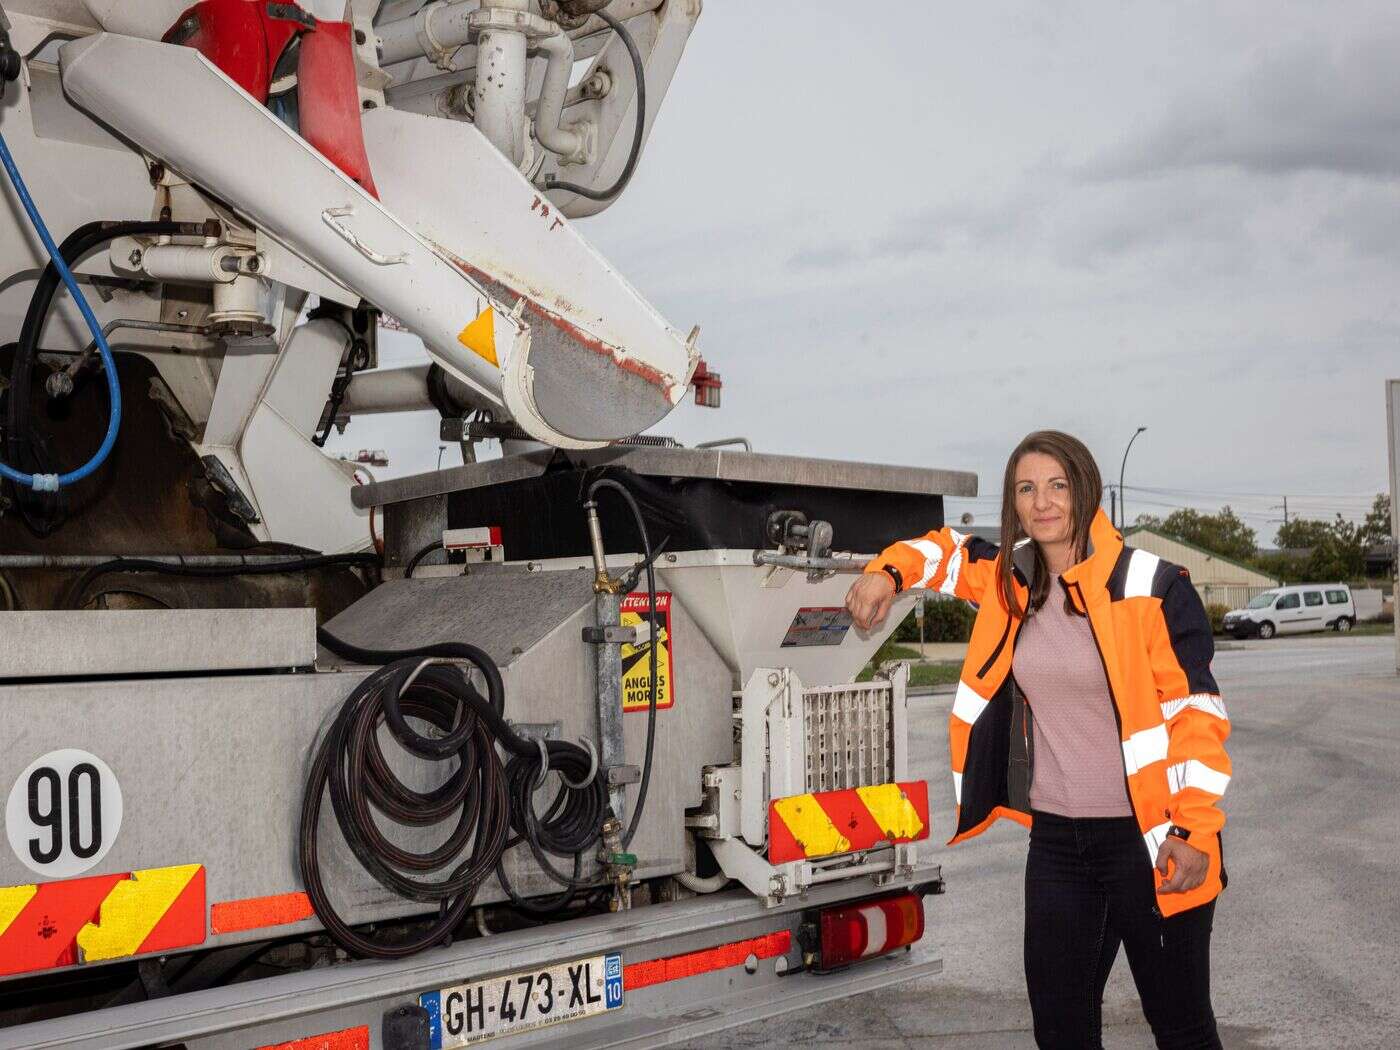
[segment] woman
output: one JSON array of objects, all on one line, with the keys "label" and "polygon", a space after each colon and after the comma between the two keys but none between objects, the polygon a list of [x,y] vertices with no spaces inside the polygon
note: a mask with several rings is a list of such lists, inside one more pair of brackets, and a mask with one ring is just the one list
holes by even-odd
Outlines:
[{"label": "woman", "polygon": [[883,622],[897,593],[919,587],[976,602],[979,609],[948,725],[958,823],[950,844],[972,837],[1003,816],[1032,828],[1025,880],[1025,971],[1038,1047],[1083,1049],[1101,1047],[1100,1010],[1108,973],[1122,943],[1158,1048],[1220,1048],[1209,995],[1209,944],[1215,899],[1225,884],[1219,837],[1225,814],[1216,806],[1229,780],[1230,763],[1222,745],[1230,728],[1210,666],[1214,646],[1207,615],[1185,570],[1125,545],[1101,509],[1102,481],[1088,448],[1068,434],[1041,430],[1026,437],[1011,455],[1004,474],[1001,547],[947,528],[890,546],[869,564],[845,600],[856,625],[867,630]]}]

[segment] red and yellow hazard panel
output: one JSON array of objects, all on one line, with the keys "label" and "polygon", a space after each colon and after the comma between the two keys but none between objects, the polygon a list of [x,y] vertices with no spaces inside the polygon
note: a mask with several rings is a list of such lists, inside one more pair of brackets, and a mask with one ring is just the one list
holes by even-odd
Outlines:
[{"label": "red and yellow hazard panel", "polygon": [[926,781],[914,781],[800,795],[772,800],[769,812],[769,862],[775,864],[869,849],[883,842],[895,843],[922,840],[929,836],[929,813]]},{"label": "red and yellow hazard panel", "polygon": [[198,945],[205,941],[205,872],[202,865],[184,865],[29,885],[0,888],[0,976]]}]

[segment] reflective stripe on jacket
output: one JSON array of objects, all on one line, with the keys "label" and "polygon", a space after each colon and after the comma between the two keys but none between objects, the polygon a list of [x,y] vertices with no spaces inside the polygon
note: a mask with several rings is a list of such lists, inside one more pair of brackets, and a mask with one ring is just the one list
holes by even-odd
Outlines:
[{"label": "reflective stripe on jacket", "polygon": [[[1214,899],[1224,886],[1219,835],[1226,817],[1217,804],[1230,780],[1231,764],[1223,746],[1230,726],[1210,665],[1214,649],[1209,619],[1186,570],[1145,551],[1128,548],[1101,509],[1090,526],[1090,555],[1061,576],[1061,592],[1053,584],[1047,601],[1069,599],[1089,619],[1116,709],[1128,792],[1151,864],[1172,824],[1189,832],[1188,844],[1209,855],[1206,881],[1192,892],[1157,895],[1162,915],[1175,914]],[[906,588],[923,588],[975,602],[979,607],[949,721],[951,759],[958,825],[949,845],[977,835],[1001,816],[1030,826],[1030,712],[1011,675],[1014,645],[1022,622],[1004,607],[998,585],[1001,551],[996,544],[946,528],[891,545],[866,566],[866,573],[894,569]],[[1027,601],[1034,551],[1025,543],[1012,553],[1014,585],[1022,605]]]}]

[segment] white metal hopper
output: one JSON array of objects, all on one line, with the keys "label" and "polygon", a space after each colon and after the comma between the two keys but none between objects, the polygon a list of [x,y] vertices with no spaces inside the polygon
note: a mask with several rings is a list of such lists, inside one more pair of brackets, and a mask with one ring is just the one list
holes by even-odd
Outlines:
[{"label": "white metal hopper", "polygon": [[[639,492],[644,517],[656,513],[650,542],[670,544],[656,560],[658,586],[673,593],[727,664],[739,689],[755,667],[790,667],[811,687],[850,682],[909,610],[913,596],[900,597],[883,628],[867,634],[853,627],[844,611],[844,596],[855,576],[845,572],[810,582],[806,571],[756,564],[755,558],[771,512],[791,508],[818,520],[830,514],[836,522],[834,555],[860,566],[889,541],[941,524],[942,496],[975,495],[976,477],[964,472],[715,449],[621,446],[599,451],[530,453],[362,486],[351,496],[359,507],[380,506],[394,530],[412,538],[410,547],[426,542],[437,527],[501,527],[506,557],[540,571],[591,566],[579,503],[583,478],[608,474]],[[618,505],[620,528],[604,529],[611,551],[636,543],[631,524]],[[615,576],[624,573],[640,556],[628,553],[608,555]],[[550,531],[536,528],[540,519],[554,523]]]}]

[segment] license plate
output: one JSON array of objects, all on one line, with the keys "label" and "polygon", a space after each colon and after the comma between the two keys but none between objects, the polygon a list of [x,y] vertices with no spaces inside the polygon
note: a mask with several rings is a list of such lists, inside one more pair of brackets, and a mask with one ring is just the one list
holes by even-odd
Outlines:
[{"label": "license plate", "polygon": [[420,995],[420,1005],[429,1013],[430,1045],[434,1050],[445,1050],[472,1045],[498,1037],[574,1020],[623,1007],[623,968],[620,954],[608,954],[450,987]]}]

